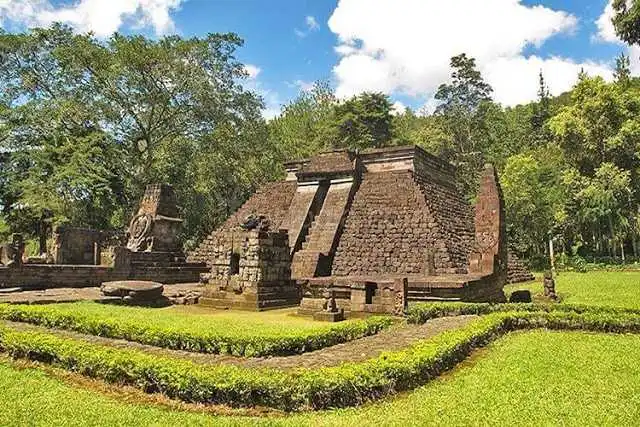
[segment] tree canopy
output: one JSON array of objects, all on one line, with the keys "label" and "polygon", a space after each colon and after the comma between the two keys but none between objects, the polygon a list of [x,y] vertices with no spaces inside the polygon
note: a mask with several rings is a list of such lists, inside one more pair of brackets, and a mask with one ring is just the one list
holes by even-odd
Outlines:
[{"label": "tree canopy", "polygon": [[[325,150],[340,148],[358,149],[415,144],[457,166],[461,193],[473,203],[479,172],[486,161],[495,164],[500,173],[507,210],[507,222],[510,246],[522,255],[543,258],[552,239],[564,253],[618,256],[640,255],[640,81],[629,73],[629,57],[619,56],[613,83],[581,73],[571,91],[552,97],[542,73],[538,75],[538,99],[529,103],[506,108],[492,100],[492,88],[485,82],[473,59],[464,53],[451,58],[451,76],[435,92],[436,111],[393,111],[389,97],[381,93],[365,93],[339,100],[328,82],[319,82],[283,107],[278,116],[266,122],[261,115],[263,100],[243,83],[246,73],[234,54],[243,42],[236,34],[211,34],[203,38],[168,37],[157,39],[116,34],[102,41],[89,34],[74,34],[69,27],[55,25],[19,34],[0,33],[0,238],[16,231],[31,233],[45,212],[51,211],[54,222],[99,228],[123,228],[147,183],[168,182],[175,186],[185,224],[184,234],[188,249],[235,210],[261,183],[280,177],[282,160],[308,157]],[[637,13],[637,2],[630,7],[617,4],[616,28],[624,28]],[[632,43],[635,28],[619,31]]]}]

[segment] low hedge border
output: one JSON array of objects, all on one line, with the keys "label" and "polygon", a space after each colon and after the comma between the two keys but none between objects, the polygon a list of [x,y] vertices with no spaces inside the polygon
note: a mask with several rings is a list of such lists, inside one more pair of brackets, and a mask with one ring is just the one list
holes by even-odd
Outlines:
[{"label": "low hedge border", "polygon": [[383,353],[379,357],[363,362],[346,363],[335,367],[315,369],[300,369],[289,372],[271,369],[251,369],[227,365],[203,366],[188,361],[150,355],[137,350],[117,349],[57,336],[41,332],[19,332],[6,328],[0,328],[0,350],[16,358],[24,358],[52,364],[80,374],[118,384],[135,386],[147,392],[159,392],[169,397],[189,402],[225,404],[232,406],[265,406],[288,411],[353,406],[423,384],[462,361],[476,348],[483,346],[511,330],[541,328],[626,333],[640,333],[640,316],[629,313],[522,312],[492,313],[476,319],[461,329],[445,332],[431,339],[421,341],[401,351]]},{"label": "low hedge border", "polygon": [[221,331],[202,331],[194,332],[157,326],[150,328],[120,319],[96,319],[83,314],[58,313],[54,306],[37,306],[0,304],[0,319],[10,321],[27,323],[57,329],[68,330],[86,334],[136,342],[153,346],[185,351],[250,357],[285,356],[312,351],[376,334],[380,331],[387,328],[394,322],[391,317],[377,316],[365,319],[328,325],[325,329],[311,332],[271,337],[259,336],[237,336]]},{"label": "low hedge border", "polygon": [[411,306],[408,311],[407,320],[408,323],[421,324],[431,319],[448,316],[471,315],[484,315],[494,313],[498,313],[518,311],[531,312],[556,312],[602,314],[629,314],[640,315],[640,309],[621,308],[580,304],[528,303],[476,303],[454,302],[438,302],[436,303],[419,303]]}]

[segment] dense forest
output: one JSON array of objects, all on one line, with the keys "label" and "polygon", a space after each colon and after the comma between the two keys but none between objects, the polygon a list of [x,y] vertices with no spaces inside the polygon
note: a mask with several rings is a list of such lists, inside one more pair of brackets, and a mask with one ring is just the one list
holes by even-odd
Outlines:
[{"label": "dense forest", "polygon": [[[507,109],[492,100],[492,89],[484,80],[473,59],[463,53],[451,58],[451,78],[437,89],[435,111],[395,111],[387,95],[367,92],[346,100],[337,99],[329,82],[320,82],[283,107],[280,115],[266,122],[262,117],[263,100],[243,83],[248,73],[234,55],[243,42],[236,34],[212,34],[204,38],[187,39],[175,36],[156,39],[115,34],[105,41],[58,24],[18,34],[0,33],[0,242],[15,231],[33,236],[41,220],[102,229],[123,229],[147,183],[168,182],[175,186],[185,223],[184,236],[187,250],[234,211],[262,183],[282,177],[280,162],[335,148],[364,148],[416,144],[457,166],[461,191],[473,202],[478,173],[487,161],[498,166],[506,204],[510,246],[519,254],[542,263],[548,258],[550,245],[567,256],[613,257],[622,260],[640,256],[640,79],[630,77],[629,58],[621,55],[617,60],[614,82],[580,73],[572,90],[557,97],[550,96],[541,72],[537,101]],[[617,15],[617,27],[630,42],[638,42],[633,11]]]}]

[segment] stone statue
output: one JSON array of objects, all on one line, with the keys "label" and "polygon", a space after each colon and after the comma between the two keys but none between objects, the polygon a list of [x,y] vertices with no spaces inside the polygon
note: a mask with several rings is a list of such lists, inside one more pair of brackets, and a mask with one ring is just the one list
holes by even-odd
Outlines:
[{"label": "stone statue", "polygon": [[543,283],[544,289],[544,296],[548,297],[554,300],[558,299],[555,289],[555,282],[552,271],[546,271],[544,274],[544,279]]},{"label": "stone statue", "polygon": [[336,302],[334,292],[330,290],[326,290],[325,292],[324,290],[323,296],[325,299],[323,306],[324,311],[328,313],[336,313],[339,311]]}]

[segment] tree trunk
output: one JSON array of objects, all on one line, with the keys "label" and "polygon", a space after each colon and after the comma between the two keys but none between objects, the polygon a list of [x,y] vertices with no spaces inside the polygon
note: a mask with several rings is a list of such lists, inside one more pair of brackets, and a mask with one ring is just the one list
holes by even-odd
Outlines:
[{"label": "tree trunk", "polygon": [[622,262],[624,265],[625,261],[624,242],[624,239],[621,239],[620,244],[621,254]]},{"label": "tree trunk", "polygon": [[554,250],[553,239],[551,236],[549,239],[549,252],[550,264],[552,272],[555,272],[555,267]]}]

